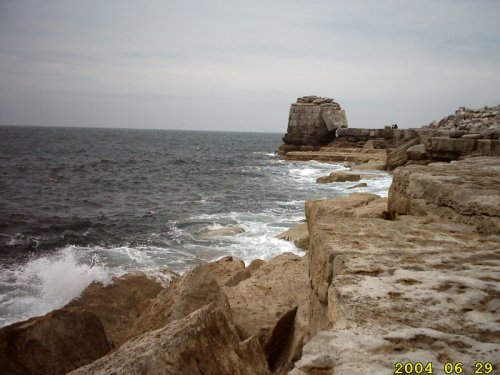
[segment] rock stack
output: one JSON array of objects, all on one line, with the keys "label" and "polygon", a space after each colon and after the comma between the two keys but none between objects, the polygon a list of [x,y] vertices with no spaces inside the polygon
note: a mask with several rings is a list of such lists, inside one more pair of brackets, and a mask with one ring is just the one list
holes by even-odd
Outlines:
[{"label": "rock stack", "polygon": [[348,126],[345,112],[341,109],[340,105],[331,98],[314,96],[305,96],[297,99],[296,103],[291,103],[288,126],[287,132],[283,138],[284,144],[281,149],[282,151],[305,150],[315,150],[322,146],[327,145],[336,135],[336,130],[340,128],[344,128]]}]

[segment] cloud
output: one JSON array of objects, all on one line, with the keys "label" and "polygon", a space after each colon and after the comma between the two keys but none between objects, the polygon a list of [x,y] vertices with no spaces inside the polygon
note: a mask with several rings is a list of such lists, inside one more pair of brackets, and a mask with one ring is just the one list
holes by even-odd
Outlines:
[{"label": "cloud", "polygon": [[350,126],[372,127],[395,121],[404,126],[419,126],[448,114],[460,105],[477,106],[496,103],[500,97],[500,3],[493,1],[349,1],[265,1],[196,1],[174,2],[156,1],[58,2],[49,0],[45,2],[3,2],[0,9],[0,74],[4,77],[0,83],[0,123],[52,125],[77,125],[237,130],[260,130],[285,131],[289,104],[298,96],[310,94],[333,96],[347,109]]}]

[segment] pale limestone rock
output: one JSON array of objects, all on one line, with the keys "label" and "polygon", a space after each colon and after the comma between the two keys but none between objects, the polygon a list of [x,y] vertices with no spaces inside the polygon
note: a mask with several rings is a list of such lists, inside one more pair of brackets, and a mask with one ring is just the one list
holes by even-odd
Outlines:
[{"label": "pale limestone rock", "polygon": [[427,153],[424,145],[423,144],[419,144],[419,145],[412,146],[408,148],[406,152],[406,156],[408,160],[422,160],[427,159]]},{"label": "pale limestone rock", "polygon": [[172,281],[168,289],[162,291],[158,295],[137,319],[134,323],[133,329],[134,335],[136,335],[162,327],[171,322],[182,318],[194,311],[208,304],[212,303],[226,315],[231,322],[231,313],[226,295],[222,291],[212,274],[210,267],[206,264],[202,264],[189,271],[180,278]]},{"label": "pale limestone rock", "polygon": [[14,324],[0,329],[0,366],[2,374],[23,375],[54,374],[61,375],[81,366],[88,364],[108,353],[112,349],[102,325],[97,315],[87,311],[73,311],[61,309],[50,312],[44,316],[32,318],[26,321]]},{"label": "pale limestone rock", "polygon": [[450,163],[433,163],[426,166],[420,166],[412,165],[395,171],[392,184],[389,191],[389,197],[388,210],[395,214],[434,215],[475,226],[479,231],[489,233],[500,233],[500,166],[500,159],[496,157],[479,157]]},{"label": "pale limestone rock", "polygon": [[285,253],[264,264],[249,278],[241,282],[234,287],[225,287],[224,290],[228,297],[231,308],[234,323],[242,338],[257,336],[264,349],[271,369],[274,372],[291,366],[291,361],[298,358],[306,332],[308,317],[307,297],[309,293],[307,267],[307,258]]},{"label": "pale limestone rock", "polygon": [[291,104],[287,132],[283,138],[285,145],[302,146],[312,146],[317,147],[328,144],[335,136],[335,131],[339,128],[348,126],[345,112],[341,109],[339,105],[329,98],[322,98],[315,96],[297,98],[297,103]]},{"label": "pale limestone rock", "polygon": [[264,355],[257,339],[252,337],[242,342],[227,319],[227,315],[212,305],[208,305],[179,320],[174,321],[156,330],[145,333],[127,342],[116,351],[88,365],[71,372],[72,375],[90,374],[95,375],[144,375],[177,374],[260,375],[270,374]]},{"label": "pale limestone rock", "polygon": [[244,261],[235,259],[231,256],[226,256],[216,261],[208,263],[207,266],[212,273],[212,275],[220,286],[224,285],[241,272],[245,270],[245,265]]},{"label": "pale limestone rock", "polygon": [[309,246],[309,235],[307,226],[306,222],[295,226],[278,235],[277,234],[277,238],[292,242],[293,242],[295,246],[299,248],[304,250],[308,250]]},{"label": "pale limestone rock", "polygon": [[[311,292],[310,305],[310,329],[313,336],[303,349],[303,354],[291,374],[335,374],[352,375],[393,373],[397,361],[435,363],[434,372],[441,370],[444,362],[462,362],[472,370],[475,361],[492,362],[494,367],[500,366],[499,320],[500,290],[498,247],[498,231],[490,234],[479,233],[476,228],[431,212],[426,216],[400,216],[395,222],[378,218],[353,217],[356,210],[374,201],[369,195],[356,195],[345,198],[306,202],[306,213],[311,239],[311,247],[309,251]],[[473,175],[487,174],[499,176],[498,165],[481,159],[472,164],[470,160],[439,165],[450,170],[450,174],[437,177],[445,186],[455,184],[458,190],[468,188]],[[500,205],[491,201],[498,199],[500,188],[496,182],[486,179],[471,194],[478,193],[492,205],[489,209],[491,214]],[[395,185],[408,186],[398,174],[407,169],[433,169],[432,164],[426,167],[409,166],[398,169],[394,177]],[[481,210],[471,201],[471,197],[464,196],[462,205],[471,205],[470,216],[481,215]],[[461,197],[459,193],[446,202],[461,210],[452,200]],[[447,194],[438,189],[438,201]],[[415,184],[415,188],[422,187],[420,178]],[[480,171],[476,171],[476,165],[484,165]]]},{"label": "pale limestone rock", "polygon": [[[148,307],[151,301],[165,288],[160,282],[142,273],[134,273],[122,276],[118,278],[114,278],[111,284],[104,286],[98,283],[93,283],[85,289],[81,296],[68,304],[63,308],[75,311],[88,311],[93,313],[99,318],[103,325],[108,336],[112,341],[114,347],[118,347],[130,336],[132,327],[134,322],[141,313]],[[169,276],[174,278],[179,276],[169,271]]]}]

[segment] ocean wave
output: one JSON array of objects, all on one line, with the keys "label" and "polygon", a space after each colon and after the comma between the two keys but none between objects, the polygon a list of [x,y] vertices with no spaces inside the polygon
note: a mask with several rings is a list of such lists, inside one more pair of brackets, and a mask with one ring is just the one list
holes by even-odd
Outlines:
[{"label": "ocean wave", "polygon": [[109,283],[112,277],[105,266],[100,265],[97,257],[93,258],[89,264],[79,261],[74,248],[68,247],[54,254],[40,257],[30,260],[26,264],[1,271],[0,286],[4,295],[0,303],[0,325],[2,326],[37,315],[42,315],[50,311],[61,307],[80,295],[85,288],[92,282]]}]

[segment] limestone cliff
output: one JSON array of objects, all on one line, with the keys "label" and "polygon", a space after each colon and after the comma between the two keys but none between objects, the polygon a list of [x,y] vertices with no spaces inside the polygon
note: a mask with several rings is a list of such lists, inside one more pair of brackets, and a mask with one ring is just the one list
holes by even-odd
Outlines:
[{"label": "limestone cliff", "polygon": [[344,110],[341,109],[340,105],[330,98],[319,97],[315,96],[305,96],[297,99],[297,102],[292,104],[290,110],[287,132],[283,138],[285,145],[289,150],[295,146],[309,146],[317,147],[327,145],[335,136],[336,129],[347,127],[347,119]]},{"label": "limestone cliff", "polygon": [[395,373],[397,363],[433,363],[433,373],[442,373],[445,362],[462,363],[464,373],[474,373],[476,362],[492,363],[495,369],[500,365],[500,319],[498,307],[500,303],[500,261],[498,253],[500,216],[497,208],[500,190],[498,185],[500,158],[473,158],[464,161],[407,167],[396,170],[387,205],[397,220],[384,220],[383,208],[379,208],[379,218],[361,214],[378,199],[368,194],[306,202],[306,213],[310,236],[309,260],[311,289],[310,300],[310,329],[314,336],[304,347],[302,356],[291,373],[295,375],[318,374],[353,375]]}]

